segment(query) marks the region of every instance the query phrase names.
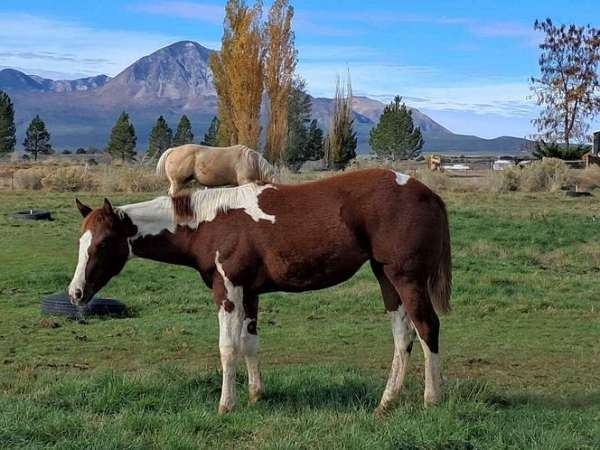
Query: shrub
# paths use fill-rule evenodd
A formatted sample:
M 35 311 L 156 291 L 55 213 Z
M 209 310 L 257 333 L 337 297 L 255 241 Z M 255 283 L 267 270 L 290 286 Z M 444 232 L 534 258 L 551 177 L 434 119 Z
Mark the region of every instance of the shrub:
M 153 169 L 140 166 L 135 167 L 119 166 L 107 166 L 103 172 L 99 177 L 100 190 L 104 192 L 149 192 L 166 191 L 168 184 L 166 181 L 156 176 Z
M 488 188 L 491 192 L 502 193 L 518 191 L 520 187 L 521 169 L 514 167 L 509 167 L 502 171 L 493 173 L 490 179 Z
M 451 179 L 446 173 L 424 169 L 416 172 L 415 177 L 420 181 L 426 185 L 432 190 L 438 192 L 445 191 L 451 189 L 452 185 Z
M 593 166 L 582 170 L 572 171 L 574 182 L 576 184 L 581 188 L 585 190 L 590 190 L 595 189 L 600 187 L 600 166 Z
M 590 151 L 590 146 L 584 145 L 579 145 L 567 147 L 563 145 L 555 143 L 546 143 L 542 141 L 535 144 L 535 147 L 532 153 L 534 157 L 541 159 L 544 158 L 555 158 L 568 161 L 581 160 L 584 154 Z
M 83 168 L 78 166 L 74 166 L 70 167 L 60 167 L 46 175 L 41 181 L 43 187 L 48 190 L 58 192 L 68 192 L 92 190 L 97 188 L 97 183 L 91 173 Z
M 22 169 L 16 170 L 13 176 L 14 181 L 14 185 L 16 189 L 34 190 L 38 190 L 42 188 L 42 179 L 46 174 L 43 168 L 29 168 L 27 169 Z
M 554 158 L 545 158 L 540 162 L 536 162 L 521 171 L 521 190 L 528 192 L 553 192 L 559 190 L 565 185 L 569 184 L 569 170 L 567 166 L 562 160 Z

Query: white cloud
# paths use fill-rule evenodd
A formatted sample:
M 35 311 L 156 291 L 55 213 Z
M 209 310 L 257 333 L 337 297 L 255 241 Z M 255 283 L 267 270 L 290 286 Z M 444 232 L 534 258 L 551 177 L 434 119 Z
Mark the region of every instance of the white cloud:
M 0 54 L 0 66 L 17 67 L 26 72 L 37 74 L 42 66 L 44 72 L 78 76 L 85 75 L 96 75 L 102 73 L 113 76 L 141 57 L 181 39 L 177 36 L 151 33 L 91 28 L 74 23 L 27 14 L 0 13 L 0 40 L 2 47 Z

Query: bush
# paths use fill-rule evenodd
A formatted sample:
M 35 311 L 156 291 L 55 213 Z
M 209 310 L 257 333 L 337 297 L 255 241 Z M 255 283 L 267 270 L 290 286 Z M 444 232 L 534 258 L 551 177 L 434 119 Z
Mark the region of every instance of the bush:
M 584 145 L 579 145 L 567 147 L 563 145 L 555 143 L 546 143 L 542 141 L 535 144 L 535 147 L 532 153 L 534 157 L 541 159 L 544 158 L 554 158 L 568 161 L 581 160 L 584 154 L 590 151 L 590 146 Z
M 416 172 L 415 177 L 420 181 L 429 187 L 432 191 L 438 192 L 445 191 L 451 189 L 452 185 L 450 177 L 446 173 L 424 169 Z
M 570 171 L 567 166 L 562 160 L 554 158 L 544 158 L 544 160 L 535 162 L 524 168 L 512 167 L 492 176 L 490 190 L 494 192 L 509 192 L 514 191 L 537 192 L 553 192 L 558 190 L 573 183 L 573 178 Z
M 97 183 L 91 173 L 83 168 L 78 166 L 74 166 L 70 167 L 60 167 L 46 175 L 41 181 L 43 187 L 48 190 L 58 192 L 68 192 L 92 190 L 97 188 Z
M 168 184 L 166 181 L 156 176 L 153 169 L 139 166 L 138 167 L 116 166 L 107 166 L 100 177 L 99 183 L 100 189 L 104 192 L 149 192 L 166 191 Z
M 572 171 L 574 182 L 579 188 L 586 190 L 590 190 L 600 188 L 600 166 L 593 166 L 582 170 Z
M 17 189 L 33 190 L 37 190 L 42 189 L 42 179 L 46 174 L 44 168 L 30 168 L 28 169 L 20 169 L 16 171 L 13 176 L 14 182 L 14 187 Z

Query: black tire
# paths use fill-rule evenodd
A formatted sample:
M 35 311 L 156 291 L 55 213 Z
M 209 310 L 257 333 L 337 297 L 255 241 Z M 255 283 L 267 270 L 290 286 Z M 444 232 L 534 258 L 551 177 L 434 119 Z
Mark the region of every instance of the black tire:
M 591 197 L 593 193 L 587 192 L 567 191 L 566 194 L 566 196 L 575 198 L 582 197 Z
M 126 306 L 122 303 L 113 299 L 107 299 L 95 298 L 85 306 L 79 307 L 72 305 L 66 293 L 57 293 L 44 297 L 42 301 L 42 314 L 46 315 L 63 316 L 74 319 L 78 319 L 87 316 L 123 316 L 126 312 Z
M 52 220 L 51 212 L 37 209 L 32 209 L 27 211 L 20 211 L 13 214 L 12 217 L 16 219 L 31 220 Z

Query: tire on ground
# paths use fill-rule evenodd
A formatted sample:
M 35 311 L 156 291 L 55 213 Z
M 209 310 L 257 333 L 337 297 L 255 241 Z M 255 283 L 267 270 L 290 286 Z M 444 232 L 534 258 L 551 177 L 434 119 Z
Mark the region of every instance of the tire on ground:
M 71 303 L 66 293 L 57 293 L 44 297 L 42 301 L 42 314 L 46 315 L 63 316 L 71 318 L 81 318 L 85 316 L 123 316 L 126 312 L 126 306 L 122 303 L 113 299 L 109 299 L 95 298 L 86 305 L 81 307 L 76 306 Z

